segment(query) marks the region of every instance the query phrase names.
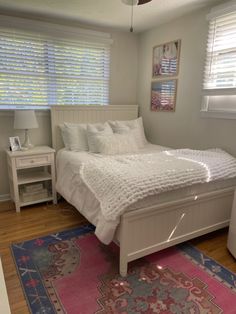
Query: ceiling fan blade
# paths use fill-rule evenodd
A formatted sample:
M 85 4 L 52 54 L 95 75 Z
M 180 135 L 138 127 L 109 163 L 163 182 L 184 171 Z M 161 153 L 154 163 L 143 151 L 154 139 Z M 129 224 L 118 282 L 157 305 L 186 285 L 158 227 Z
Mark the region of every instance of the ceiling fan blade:
M 138 5 L 142 5 L 152 1 L 153 0 L 139 0 L 138 3 Z

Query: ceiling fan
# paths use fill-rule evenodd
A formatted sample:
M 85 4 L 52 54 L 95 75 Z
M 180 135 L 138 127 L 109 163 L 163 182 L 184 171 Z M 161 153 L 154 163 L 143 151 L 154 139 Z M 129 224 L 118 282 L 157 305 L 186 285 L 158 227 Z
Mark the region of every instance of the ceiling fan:
M 150 2 L 153 0 L 120 0 L 125 4 L 131 6 L 132 6 L 131 13 L 131 21 L 130 32 L 133 32 L 133 10 L 134 6 L 138 5 L 142 5 Z

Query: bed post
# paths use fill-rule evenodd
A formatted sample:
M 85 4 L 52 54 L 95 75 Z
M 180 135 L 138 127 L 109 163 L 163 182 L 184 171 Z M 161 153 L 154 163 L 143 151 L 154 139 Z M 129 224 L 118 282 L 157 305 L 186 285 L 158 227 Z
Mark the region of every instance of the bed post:
M 127 276 L 128 266 L 128 252 L 127 248 L 128 240 L 129 235 L 128 234 L 127 221 L 125 220 L 125 216 L 124 214 L 121 218 L 120 227 L 120 257 L 119 270 L 120 274 L 122 277 L 126 277 Z

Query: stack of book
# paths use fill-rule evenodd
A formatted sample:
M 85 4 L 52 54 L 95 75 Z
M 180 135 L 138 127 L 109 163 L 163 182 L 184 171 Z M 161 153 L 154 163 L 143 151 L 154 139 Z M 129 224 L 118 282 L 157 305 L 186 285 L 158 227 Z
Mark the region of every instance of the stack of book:
M 36 183 L 32 184 L 26 185 L 21 189 L 21 200 L 24 202 L 29 202 L 34 201 L 48 197 L 48 190 L 45 188 L 44 187 L 43 183 Z

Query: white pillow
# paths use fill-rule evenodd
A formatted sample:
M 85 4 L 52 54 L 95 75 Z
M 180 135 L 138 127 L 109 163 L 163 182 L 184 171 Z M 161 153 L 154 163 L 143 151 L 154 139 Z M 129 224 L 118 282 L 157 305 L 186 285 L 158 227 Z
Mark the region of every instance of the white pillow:
M 138 146 L 138 147 L 142 148 L 147 142 L 144 131 L 143 126 L 143 122 L 142 117 L 138 117 L 140 118 L 134 120 L 120 121 L 108 121 L 114 133 L 123 134 L 127 133 L 132 132 Z
M 98 134 L 100 137 L 105 137 L 113 134 L 113 132 L 110 126 L 106 121 L 104 124 L 88 124 L 87 127 L 87 137 L 89 149 L 90 152 L 97 153 L 99 152 L 97 142 L 97 138 Z
M 63 140 L 66 148 L 68 148 L 73 151 L 88 151 L 88 144 L 86 131 L 87 127 L 87 124 L 86 124 L 64 123 L 64 128 L 62 128 L 61 127 Z
M 102 136 L 98 135 L 96 137 L 98 152 L 105 155 L 113 155 L 118 154 L 133 153 L 138 151 L 138 147 L 134 137 L 131 133 L 127 133 L 125 134 L 114 134 L 106 136 Z
M 64 125 L 59 125 L 59 126 L 61 133 L 61 134 L 65 148 L 68 150 L 70 149 L 68 134 Z

